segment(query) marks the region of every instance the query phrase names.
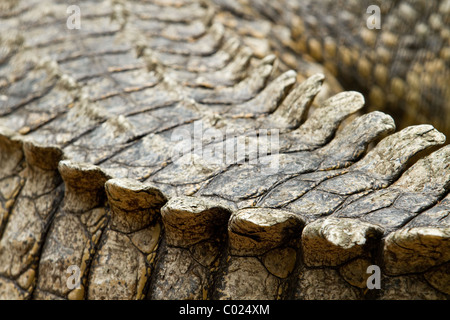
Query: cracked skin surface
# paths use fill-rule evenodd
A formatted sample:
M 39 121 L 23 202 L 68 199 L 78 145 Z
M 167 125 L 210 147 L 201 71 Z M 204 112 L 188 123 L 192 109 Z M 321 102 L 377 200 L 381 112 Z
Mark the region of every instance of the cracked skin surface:
M 81 30 L 66 29 L 67 5 L 56 1 L 10 1 L 2 3 L 0 78 L 0 299 L 448 299 L 450 292 L 449 277 L 450 147 L 444 145 L 446 137 L 432 126 L 424 124 L 397 129 L 391 116 L 379 111 L 360 113 L 367 101 L 359 92 L 342 90 L 328 70 L 292 54 L 285 42 L 289 24 L 275 24 L 268 16 L 237 14 L 247 6 L 243 1 L 148 1 L 77 1 L 83 14 Z M 193 136 L 199 130 L 221 132 L 223 139 L 214 140 L 204 134 L 198 142 L 208 152 L 243 140 L 251 147 L 259 142 L 254 130 L 279 129 L 279 154 L 272 152 L 255 163 L 245 161 L 251 154 L 238 154 L 235 163 L 225 163 L 219 154 L 211 152 L 213 161 L 206 161 L 194 146 L 181 144 L 172 137 L 183 132 Z M 366 290 L 367 267 L 374 264 L 382 267 L 381 290 Z M 80 288 L 69 289 L 67 268 L 73 264 L 80 269 Z M 279 37 L 269 37 L 276 30 Z M 276 163 L 275 170 L 266 170 Z

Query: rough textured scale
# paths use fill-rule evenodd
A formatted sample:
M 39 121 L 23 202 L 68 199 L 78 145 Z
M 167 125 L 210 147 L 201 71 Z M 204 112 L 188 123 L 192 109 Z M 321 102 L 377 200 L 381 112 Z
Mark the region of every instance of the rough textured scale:
M 367 100 L 357 91 L 343 91 L 334 77 L 324 68 L 293 54 L 286 41 L 294 41 L 289 30 L 296 29 L 284 20 L 292 1 L 277 2 L 285 11 L 273 6 L 263 7 L 252 1 L 161 0 L 73 1 L 81 9 L 81 29 L 69 30 L 66 25 L 68 3 L 59 0 L 8 1 L 0 3 L 0 299 L 449 299 L 450 231 L 449 217 L 450 146 L 444 146 L 445 136 L 428 123 L 397 130 L 392 117 L 380 111 L 361 113 Z M 381 289 L 367 289 L 367 268 L 372 265 L 381 267 Z M 72 286 L 71 266 L 78 270 L 80 287 Z
M 281 53 L 280 57 L 287 65 L 296 66 L 295 59 L 283 46 L 290 48 L 294 52 L 302 55 L 304 59 L 312 59 L 323 65 L 327 71 L 338 77 L 344 87 L 362 91 L 367 98 L 367 110 L 385 111 L 394 116 L 399 128 L 415 124 L 430 123 L 448 136 L 450 132 L 450 30 L 450 1 L 403 0 L 399 1 L 371 0 L 346 1 L 340 0 L 300 0 L 263 1 L 257 0 L 215 0 L 227 13 L 221 14 L 221 20 L 224 24 L 236 29 L 244 35 L 255 37 L 267 35 L 273 48 Z

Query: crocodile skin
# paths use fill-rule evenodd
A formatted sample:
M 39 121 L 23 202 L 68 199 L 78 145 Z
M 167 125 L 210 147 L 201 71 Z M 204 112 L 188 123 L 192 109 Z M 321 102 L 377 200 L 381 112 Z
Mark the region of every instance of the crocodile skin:
M 340 1 L 283 0 L 279 1 L 239 0 L 217 0 L 216 2 L 225 10 L 232 12 L 243 21 L 268 21 L 273 24 L 289 27 L 291 39 L 287 40 L 278 30 L 271 33 L 272 38 L 281 38 L 284 44 L 295 52 L 311 57 L 339 79 L 347 90 L 357 90 L 363 92 L 367 99 L 367 110 L 384 111 L 395 117 L 399 129 L 413 124 L 430 123 L 447 135 L 450 134 L 450 1 L 427 1 L 423 0 L 383 1 L 376 0 Z M 377 6 L 380 10 L 379 21 L 379 28 L 368 29 L 374 18 L 374 12 L 371 6 Z
M 245 20 L 236 12 L 233 20 L 228 19 L 230 12 L 211 2 L 190 0 L 148 1 L 73 1 L 81 10 L 81 29 L 69 30 L 66 25 L 67 1 L 5 1 L 1 3 L 0 112 L 0 299 L 448 299 L 450 292 L 449 264 L 450 242 L 450 146 L 444 146 L 445 136 L 429 124 L 415 125 L 397 131 L 392 117 L 380 111 L 360 113 L 366 103 L 363 95 L 355 91 L 342 91 L 328 71 L 288 51 L 283 42 L 289 36 L 289 27 L 278 27 L 278 36 L 271 39 L 273 23 L 266 19 Z M 373 265 L 381 267 L 381 289 L 367 288 L 368 268 Z M 239 154 L 234 147 L 243 142 L 246 147 Z M 254 161 L 253 155 L 260 150 L 268 151 Z M 71 280 L 75 274 L 81 283 L 77 288 Z M 297 72 L 289 69 L 289 63 L 295 65 Z

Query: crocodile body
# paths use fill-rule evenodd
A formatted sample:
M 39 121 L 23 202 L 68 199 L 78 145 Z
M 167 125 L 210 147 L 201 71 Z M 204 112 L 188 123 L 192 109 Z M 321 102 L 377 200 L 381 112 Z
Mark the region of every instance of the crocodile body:
M 361 0 L 357 1 L 319 1 L 309 0 L 299 1 L 293 0 L 271 1 L 245 0 L 246 1 L 219 0 L 223 7 L 239 16 L 251 19 L 267 20 L 291 28 L 291 39 L 283 42 L 293 51 L 313 58 L 339 79 L 346 90 L 358 90 L 365 94 L 367 103 L 367 110 L 384 111 L 394 116 L 398 128 L 416 124 L 431 123 L 439 130 L 449 136 L 450 129 L 450 1 L 422 1 L 418 0 L 384 1 Z M 272 37 L 277 38 L 280 32 L 274 31 Z
M 0 74 L 0 299 L 448 299 L 450 292 L 450 146 L 443 146 L 446 137 L 430 125 L 412 125 L 397 131 L 392 117 L 380 111 L 359 114 L 366 102 L 362 94 L 354 91 L 342 91 L 327 71 L 292 54 L 284 40 L 290 26 L 276 28 L 270 19 L 246 19 L 233 1 L 73 1 L 81 10 L 81 29 L 67 29 L 67 2 L 35 0 L 2 2 Z M 367 288 L 368 270 L 373 265 L 381 267 L 381 289 Z M 279 35 L 267 40 L 275 29 Z M 293 63 L 299 72 L 288 69 Z

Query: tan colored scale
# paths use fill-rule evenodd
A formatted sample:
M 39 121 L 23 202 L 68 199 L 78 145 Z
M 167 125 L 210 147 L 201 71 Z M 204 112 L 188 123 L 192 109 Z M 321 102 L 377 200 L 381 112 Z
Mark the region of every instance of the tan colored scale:
M 360 75 L 364 78 L 369 79 L 372 73 L 372 68 L 371 63 L 367 58 L 363 57 L 359 60 L 358 65 L 358 71 Z
M 314 38 L 310 38 L 308 41 L 308 46 L 310 55 L 315 59 L 318 61 L 322 61 L 323 58 L 322 51 L 323 50 L 320 41 Z

